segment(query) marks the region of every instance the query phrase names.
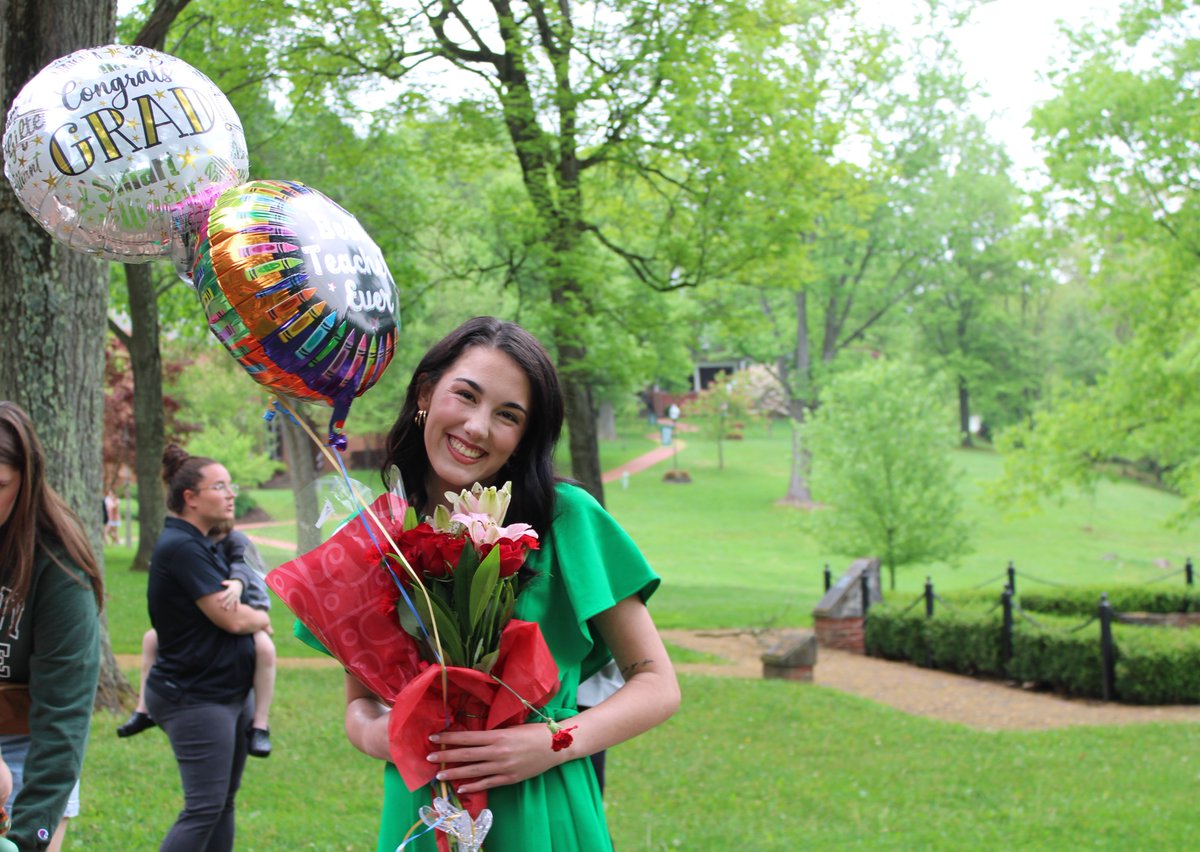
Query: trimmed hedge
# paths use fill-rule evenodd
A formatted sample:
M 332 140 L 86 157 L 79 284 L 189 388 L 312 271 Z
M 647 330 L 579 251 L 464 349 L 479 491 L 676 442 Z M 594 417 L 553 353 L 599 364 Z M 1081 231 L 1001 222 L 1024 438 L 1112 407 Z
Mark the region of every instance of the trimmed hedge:
M 965 674 L 1009 678 L 1076 696 L 1100 698 L 1104 695 L 1099 619 L 1081 627 L 1081 619 L 1096 614 L 1098 593 L 1087 611 L 1066 615 L 1038 612 L 1032 621 L 1015 612 L 1011 657 L 1006 667 L 1002 661 L 1002 611 L 982 597 L 972 607 L 959 595 L 936 607 L 933 619 L 927 619 L 920 604 L 902 612 L 882 603 L 869 609 L 865 627 L 867 654 Z M 1114 624 L 1115 666 L 1115 690 L 1118 700 L 1142 704 L 1200 704 L 1200 629 Z M 1122 589 L 1112 599 L 1144 603 L 1155 598 Z M 1067 598 L 1078 601 L 1093 593 L 1090 589 L 1077 594 L 1073 591 Z
M 1116 664 L 1116 683 L 1120 700 L 1140 704 L 1200 704 L 1200 645 L 1194 629 L 1184 629 L 1117 625 L 1114 629 L 1114 640 L 1118 650 Z
M 1099 621 L 1074 631 L 1079 625 L 1078 619 L 1068 619 L 1039 615 L 1037 625 L 1017 616 L 1014 622 L 1012 658 L 1009 662 L 1007 674 L 1014 679 L 1075 696 L 1094 698 L 1103 698 L 1103 679 Z
M 1200 593 L 1162 586 L 1134 586 L 1122 587 L 1087 586 L 1049 590 L 1018 591 L 1017 597 L 1023 609 L 1029 612 L 1051 613 L 1060 615 L 1085 616 L 1096 614 L 1102 594 L 1107 593 L 1109 602 L 1116 611 L 1125 612 L 1176 613 L 1200 611 Z M 993 593 L 993 599 L 998 599 L 1000 593 Z

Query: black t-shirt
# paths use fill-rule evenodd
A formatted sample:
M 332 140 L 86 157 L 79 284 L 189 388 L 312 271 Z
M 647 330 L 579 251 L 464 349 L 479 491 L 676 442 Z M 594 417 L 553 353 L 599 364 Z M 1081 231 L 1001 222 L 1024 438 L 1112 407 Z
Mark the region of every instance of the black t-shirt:
M 147 678 L 148 685 L 165 698 L 182 703 L 229 702 L 245 696 L 251 688 L 255 664 L 253 636 L 228 633 L 213 623 L 196 604 L 198 599 L 223 590 L 222 582 L 230 577 L 229 568 L 216 546 L 191 524 L 177 518 L 167 518 L 151 558 L 147 591 L 150 620 L 158 635 L 158 657 Z

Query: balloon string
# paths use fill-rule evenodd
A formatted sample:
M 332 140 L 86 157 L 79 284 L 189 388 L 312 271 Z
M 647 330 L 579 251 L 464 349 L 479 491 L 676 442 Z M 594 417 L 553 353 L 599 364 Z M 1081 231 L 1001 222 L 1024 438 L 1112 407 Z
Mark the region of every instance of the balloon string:
M 349 492 L 361 509 L 357 516 L 362 523 L 372 542 L 378 550 L 384 568 L 388 571 L 405 603 L 417 621 L 419 627 L 426 640 L 431 642 L 432 638 L 424 622 L 404 587 L 399 577 L 389 563 L 389 555 L 384 549 L 378 540 L 372 527 L 362 515 L 362 509 L 366 509 L 366 504 L 357 491 L 353 481 L 349 476 L 348 472 L 340 453 L 334 453 L 333 456 L 336 460 L 345 484 Z M 434 652 L 440 664 L 442 658 L 439 649 L 434 648 Z
M 420 588 L 430 612 L 435 611 L 428 591 L 412 567 L 404 556 L 370 506 L 366 505 L 351 486 L 350 492 L 358 500 L 362 511 L 379 526 L 396 559 L 413 579 L 417 587 Z M 294 410 L 284 398 L 276 396 L 276 404 L 281 406 L 309 437 L 330 462 L 332 466 L 338 466 L 338 462 L 327 445 L 320 440 L 304 420 L 297 417 Z M 448 689 L 448 676 L 444 658 L 444 653 L 435 619 L 431 623 L 433 630 L 434 651 L 440 667 L 443 686 L 443 703 L 446 704 Z
M 423 830 L 414 835 L 413 831 L 423 823 L 420 819 L 409 829 L 401 843 L 394 852 L 401 852 L 409 843 L 414 842 L 423 835 L 440 827 L 445 821 L 447 817 L 439 817 L 434 823 L 429 825 Z

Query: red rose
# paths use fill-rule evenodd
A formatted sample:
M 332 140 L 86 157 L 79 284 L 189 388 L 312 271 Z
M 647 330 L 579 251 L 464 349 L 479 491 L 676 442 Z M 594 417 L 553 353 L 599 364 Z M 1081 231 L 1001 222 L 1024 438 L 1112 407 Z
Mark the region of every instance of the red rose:
M 535 550 L 539 547 L 537 538 L 533 536 L 522 536 L 519 540 L 502 539 L 497 543 L 500 549 L 500 564 L 499 573 L 501 577 L 508 577 L 517 573 L 524 563 L 528 550 Z M 481 559 L 486 556 L 492 547 L 488 547 L 481 555 Z
M 435 577 L 442 577 L 450 575 L 457 564 L 465 543 L 464 538 L 451 536 L 445 533 L 436 531 L 427 523 L 422 523 L 412 529 L 402 533 L 397 543 L 402 554 L 416 572 Z

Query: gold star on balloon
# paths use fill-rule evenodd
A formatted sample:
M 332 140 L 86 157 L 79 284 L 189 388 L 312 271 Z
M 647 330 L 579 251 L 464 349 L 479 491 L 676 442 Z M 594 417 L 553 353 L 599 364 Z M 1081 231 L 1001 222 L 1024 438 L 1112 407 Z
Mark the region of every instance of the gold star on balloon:
M 51 189 L 55 188 L 57 184 L 57 178 L 52 175 L 48 177 L 43 179 L 43 182 L 46 183 L 47 187 Z
M 168 192 L 172 192 L 172 193 L 177 191 L 176 185 L 172 182 L 168 181 L 166 184 L 166 188 Z
M 195 156 L 190 151 L 186 151 L 180 158 L 182 164 L 186 167 L 195 165 Z
M 158 90 L 153 93 L 156 98 L 160 99 L 160 100 L 166 96 L 166 92 Z
M 120 55 L 120 51 L 113 47 L 109 47 L 108 50 L 109 55 L 115 57 Z

